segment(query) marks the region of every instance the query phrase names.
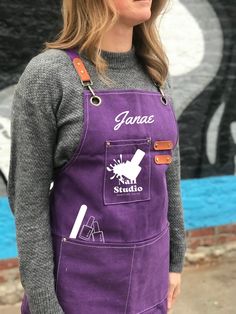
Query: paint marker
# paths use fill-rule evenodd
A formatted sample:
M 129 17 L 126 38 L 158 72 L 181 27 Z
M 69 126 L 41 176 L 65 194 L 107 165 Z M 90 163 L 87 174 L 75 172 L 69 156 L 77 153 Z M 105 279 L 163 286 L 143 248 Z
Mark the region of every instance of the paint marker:
M 72 229 L 69 237 L 70 238 L 76 239 L 78 233 L 83 220 L 87 210 L 87 206 L 83 204 L 80 208 L 77 216 Z

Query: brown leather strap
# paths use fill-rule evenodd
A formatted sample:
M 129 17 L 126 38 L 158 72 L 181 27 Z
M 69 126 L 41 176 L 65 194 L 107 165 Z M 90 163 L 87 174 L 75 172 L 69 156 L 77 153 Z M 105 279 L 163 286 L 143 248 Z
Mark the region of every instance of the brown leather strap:
M 154 150 L 168 150 L 173 148 L 173 145 L 172 141 L 168 140 L 166 141 L 155 141 L 154 144 Z
M 90 81 L 91 81 L 90 76 L 87 71 L 81 59 L 77 57 L 78 58 L 74 58 L 73 61 L 74 66 L 77 72 L 80 77 L 81 81 L 84 83 Z
M 170 155 L 165 155 L 161 154 L 163 155 L 155 155 L 155 163 L 158 164 L 170 164 L 172 161 L 172 156 Z

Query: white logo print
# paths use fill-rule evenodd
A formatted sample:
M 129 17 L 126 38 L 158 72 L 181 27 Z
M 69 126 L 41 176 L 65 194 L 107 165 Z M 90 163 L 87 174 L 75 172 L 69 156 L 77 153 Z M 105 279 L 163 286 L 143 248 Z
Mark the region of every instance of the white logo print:
M 120 183 L 124 184 L 127 183 L 125 179 L 126 177 L 129 181 L 130 180 L 129 184 L 136 184 L 136 179 L 138 176 L 142 168 L 139 165 L 146 153 L 139 149 L 137 149 L 137 150 L 131 160 L 131 161 L 128 160 L 125 162 L 122 161 L 122 154 L 120 154 L 120 159 L 117 160 L 113 159 L 114 161 L 114 165 L 110 164 L 110 167 L 107 167 L 107 170 L 111 172 L 112 170 L 113 174 L 113 175 L 110 179 L 118 178 L 119 182 L 120 185 Z
M 123 124 L 127 125 L 130 124 L 132 125 L 136 123 L 137 124 L 150 124 L 154 122 L 154 115 L 146 116 L 128 116 L 129 112 L 130 111 L 126 111 L 122 112 L 115 117 L 115 122 L 117 122 L 117 123 L 114 128 L 115 131 L 119 129 Z
M 96 241 L 101 242 L 105 242 L 103 231 L 100 230 L 99 222 L 95 220 L 95 217 L 91 216 L 89 218 L 85 224 L 82 224 L 84 218 L 87 211 L 87 207 L 84 203 L 80 208 L 78 212 L 77 216 L 75 220 L 69 237 L 73 239 L 76 239 L 79 232 L 79 239 L 80 238 L 84 240 L 91 240 L 94 242 Z M 82 225 L 82 229 L 81 226 L 81 224 Z M 79 231 L 79 229 L 80 230 L 80 234 Z

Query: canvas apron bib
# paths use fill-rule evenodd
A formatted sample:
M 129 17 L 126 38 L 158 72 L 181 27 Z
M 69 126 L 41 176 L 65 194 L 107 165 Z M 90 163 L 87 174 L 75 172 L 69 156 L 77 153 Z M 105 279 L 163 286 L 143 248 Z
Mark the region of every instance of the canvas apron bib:
M 93 90 L 91 86 L 92 82 L 81 60 L 74 49 L 67 51 L 81 79 L 81 83 L 86 87 L 83 95 L 84 121 L 81 139 L 69 162 L 55 175 L 53 188 L 50 193 L 51 227 L 54 251 L 56 290 L 59 302 L 66 314 L 110 314 L 167 313 L 167 303 L 169 264 L 169 223 L 167 218 L 168 200 L 166 177 L 165 173 L 172 159 L 172 151 L 178 140 L 178 127 L 170 98 L 166 103 L 160 89 L 156 92 L 135 89 L 123 90 Z M 29 313 L 26 294 L 22 304 L 22 313 Z

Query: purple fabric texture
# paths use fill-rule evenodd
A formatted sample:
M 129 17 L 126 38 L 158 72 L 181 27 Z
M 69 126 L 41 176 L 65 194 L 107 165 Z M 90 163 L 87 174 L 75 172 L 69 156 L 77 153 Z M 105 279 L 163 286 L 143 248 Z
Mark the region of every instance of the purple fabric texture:
M 178 138 L 178 127 L 172 105 L 169 101 L 165 106 L 161 101 L 161 93 L 130 89 L 128 90 L 94 90 L 102 101 L 99 107 L 90 103 L 91 92 L 84 90 L 84 122 L 81 140 L 69 162 L 56 173 L 54 180 L 54 185 L 50 193 L 51 229 L 54 244 L 55 278 L 58 300 L 66 314 L 93 314 L 97 313 L 110 314 L 167 313 L 167 302 L 169 267 L 169 223 L 167 218 L 168 204 L 168 196 L 165 172 L 169 164 L 155 164 L 155 154 L 172 154 L 172 150 L 154 151 L 154 141 L 171 140 L 175 148 Z M 26 296 L 22 304 L 22 314 L 29 314 Z M 72 60 L 78 55 L 73 51 L 68 51 Z

